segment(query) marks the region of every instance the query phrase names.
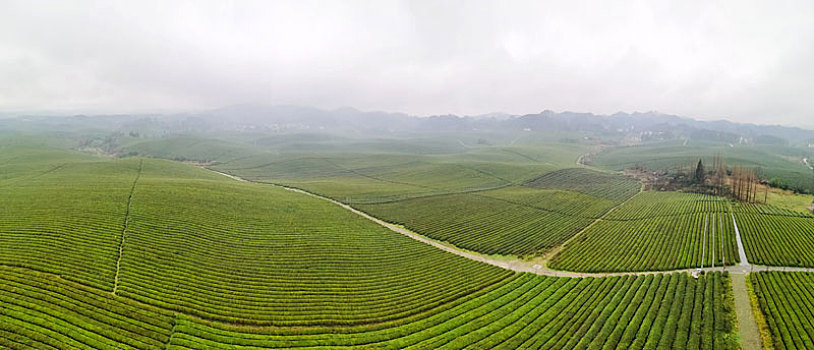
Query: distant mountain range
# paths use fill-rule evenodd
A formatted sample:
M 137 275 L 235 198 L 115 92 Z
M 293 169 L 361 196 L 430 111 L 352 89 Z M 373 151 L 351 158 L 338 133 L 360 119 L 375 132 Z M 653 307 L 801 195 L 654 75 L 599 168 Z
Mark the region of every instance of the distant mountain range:
M 501 113 L 496 113 L 470 117 L 462 117 L 451 115 L 424 117 L 414 117 L 399 113 L 375 112 L 364 112 L 349 108 L 328 111 L 309 107 L 240 105 L 217 109 L 196 116 L 215 129 L 246 130 L 321 130 L 394 133 L 415 132 L 513 131 L 546 131 L 557 130 L 606 134 L 622 134 L 639 133 L 651 137 L 672 138 L 712 139 L 733 142 L 747 140 L 758 143 L 808 142 L 814 137 L 814 131 L 792 127 L 745 124 L 726 121 L 703 121 L 655 112 L 638 113 L 618 113 L 611 115 L 596 115 L 591 113 L 557 112 L 546 110 L 540 113 L 518 116 Z
M 324 110 L 310 107 L 290 106 L 236 105 L 200 113 L 164 115 L 122 115 L 46 117 L 28 116 L 0 119 L 0 130 L 34 130 L 44 127 L 57 127 L 63 130 L 82 129 L 110 129 L 147 135 L 158 135 L 224 131 L 235 132 L 336 132 L 380 135 L 414 133 L 513 131 L 558 131 L 581 132 L 605 135 L 634 135 L 646 139 L 685 139 L 774 144 L 793 144 L 814 143 L 814 131 L 793 127 L 746 124 L 723 121 L 703 121 L 655 112 L 638 113 L 618 113 L 610 115 L 596 115 L 591 113 L 557 112 L 546 110 L 540 113 L 519 116 L 497 113 L 471 117 L 461 117 L 452 115 L 416 117 L 401 113 L 365 112 L 350 108 Z

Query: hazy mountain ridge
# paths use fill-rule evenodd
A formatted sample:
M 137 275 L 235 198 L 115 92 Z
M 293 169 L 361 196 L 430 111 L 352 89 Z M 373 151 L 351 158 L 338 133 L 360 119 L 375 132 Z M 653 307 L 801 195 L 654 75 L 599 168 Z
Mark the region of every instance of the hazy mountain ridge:
M 326 110 L 311 107 L 291 106 L 235 105 L 200 113 L 161 115 L 38 116 L 23 116 L 0 120 L 0 127 L 7 130 L 34 130 L 41 128 L 113 130 L 126 133 L 136 133 L 148 136 L 194 133 L 207 133 L 223 131 L 239 132 L 339 132 L 355 134 L 392 135 L 407 133 L 462 132 L 477 131 L 564 131 L 619 135 L 631 135 L 644 140 L 660 140 L 685 139 L 774 144 L 789 143 L 795 144 L 810 143 L 814 140 L 814 131 L 793 127 L 736 123 L 722 120 L 704 121 L 656 112 L 617 113 L 610 115 L 545 110 L 540 113 L 519 116 L 500 113 L 471 116 L 442 115 L 426 117 L 415 117 L 403 113 L 365 112 L 350 108 Z

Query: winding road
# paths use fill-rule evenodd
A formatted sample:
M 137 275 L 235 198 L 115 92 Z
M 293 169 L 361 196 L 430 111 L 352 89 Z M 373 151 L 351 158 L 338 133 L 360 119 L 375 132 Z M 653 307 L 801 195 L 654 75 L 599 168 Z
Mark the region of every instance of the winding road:
M 581 278 L 588 277 L 601 277 L 635 275 L 646 275 L 663 273 L 684 272 L 690 273 L 698 271 L 726 271 L 743 274 L 753 272 L 773 270 L 780 271 L 814 272 L 814 268 L 784 267 L 773 267 L 749 264 L 745 252 L 734 215 L 732 215 L 741 263 L 737 265 L 700 268 L 627 272 L 609 272 L 597 273 L 575 272 L 550 269 L 539 262 L 516 259 L 502 259 L 459 248 L 449 244 L 426 237 L 401 226 L 384 221 L 336 200 L 300 189 L 272 183 L 251 181 L 234 175 L 207 168 L 211 171 L 238 181 L 258 183 L 273 186 L 313 197 L 330 202 L 347 210 L 393 231 L 404 235 L 421 242 L 462 257 L 518 272 L 524 272 L 548 276 Z M 613 212 L 614 207 L 608 213 Z M 561 246 L 565 246 L 567 242 Z

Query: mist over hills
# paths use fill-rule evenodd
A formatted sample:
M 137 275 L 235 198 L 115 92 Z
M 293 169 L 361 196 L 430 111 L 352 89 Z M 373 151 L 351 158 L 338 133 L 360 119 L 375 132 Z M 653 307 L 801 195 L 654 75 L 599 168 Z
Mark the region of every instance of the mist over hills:
M 34 131 L 39 129 L 80 130 L 108 130 L 137 133 L 149 137 L 178 134 L 225 132 L 274 132 L 279 133 L 326 132 L 377 136 L 423 133 L 488 132 L 551 132 L 562 131 L 588 133 L 599 135 L 632 135 L 642 140 L 670 140 L 675 139 L 712 140 L 736 143 L 791 144 L 811 143 L 814 138 L 814 131 L 793 127 L 736 123 L 722 120 L 704 121 L 656 112 L 617 113 L 610 115 L 599 115 L 588 113 L 543 111 L 537 114 L 517 115 L 494 113 L 477 116 L 465 116 L 445 115 L 421 117 L 379 111 L 367 112 L 349 108 L 326 110 L 310 107 L 286 105 L 276 106 L 252 105 L 235 105 L 198 113 L 137 115 L 22 116 L 0 119 L 0 127 L 5 130 L 25 130 Z

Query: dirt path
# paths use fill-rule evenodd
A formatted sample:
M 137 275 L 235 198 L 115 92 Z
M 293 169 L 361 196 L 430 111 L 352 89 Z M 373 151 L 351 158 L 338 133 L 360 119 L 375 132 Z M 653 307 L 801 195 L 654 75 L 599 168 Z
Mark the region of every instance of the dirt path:
M 299 193 L 330 202 L 347 210 L 393 231 L 404 235 L 421 242 L 453 254 L 484 263 L 519 272 L 525 272 L 549 276 L 581 278 L 586 277 L 598 277 L 636 275 L 648 275 L 653 274 L 683 272 L 690 273 L 700 271 L 728 271 L 732 274 L 746 274 L 752 272 L 767 271 L 814 272 L 814 268 L 809 268 L 753 265 L 748 263 L 740 236 L 738 228 L 733 215 L 733 220 L 741 261 L 737 266 L 724 266 L 701 268 L 695 268 L 655 271 L 621 272 L 591 273 L 564 271 L 551 269 L 544 265 L 541 260 L 526 260 L 503 258 L 498 258 L 462 249 L 443 242 L 434 240 L 414 232 L 404 227 L 386 222 L 338 201 L 319 195 L 299 189 L 271 183 L 262 183 L 272 186 Z M 238 181 L 251 182 L 251 181 L 212 169 L 204 168 L 211 171 Z M 609 210 L 603 217 L 605 217 L 625 202 Z M 603 218 L 597 218 L 589 227 Z
M 434 240 L 414 232 L 404 227 L 381 220 L 341 202 L 319 195 L 299 189 L 276 184 L 262 183 L 313 197 L 332 203 L 395 232 L 453 254 L 484 263 L 519 272 L 526 272 L 541 275 L 578 278 L 587 277 L 598 277 L 636 275 L 646 275 L 664 273 L 684 272 L 689 273 L 697 271 L 728 271 L 734 274 L 744 274 L 754 271 L 754 272 L 771 270 L 776 271 L 789 271 L 814 272 L 814 268 L 778 267 L 772 267 L 744 264 L 745 256 L 742 260 L 741 264 L 736 266 L 721 266 L 713 268 L 694 268 L 657 271 L 622 272 L 589 273 L 554 270 L 542 265 L 540 260 L 534 261 L 504 258 L 498 258 L 462 249 L 443 242 Z M 251 181 L 229 174 L 206 168 L 211 171 L 238 181 L 251 182 Z M 742 247 L 737 229 L 737 224 L 735 224 L 739 247 Z M 617 206 L 608 211 L 603 217 L 611 213 Z M 599 218 L 594 223 L 603 219 Z
M 216 173 L 230 178 L 238 181 L 245 182 L 250 182 L 250 181 L 233 175 L 226 173 L 214 170 L 207 168 L 203 168 L 209 170 Z
M 740 273 L 734 273 L 730 275 L 731 279 L 734 301 L 734 306 L 738 322 L 739 332 L 741 339 L 741 345 L 743 350 L 758 350 L 762 348 L 762 341 L 758 326 L 754 316 L 749 293 L 746 284 L 746 274 L 754 271 L 755 267 L 750 264 L 747 257 L 734 213 L 730 213 L 733 223 L 740 261 L 736 268 L 744 270 Z M 767 267 L 758 267 L 759 270 Z
M 746 283 L 746 274 L 732 274 L 731 278 L 734 300 L 734 304 L 739 326 L 739 331 L 741 339 L 742 350 L 760 350 L 762 346 L 761 336 L 756 321 L 752 312 L 751 300 L 748 294 Z

